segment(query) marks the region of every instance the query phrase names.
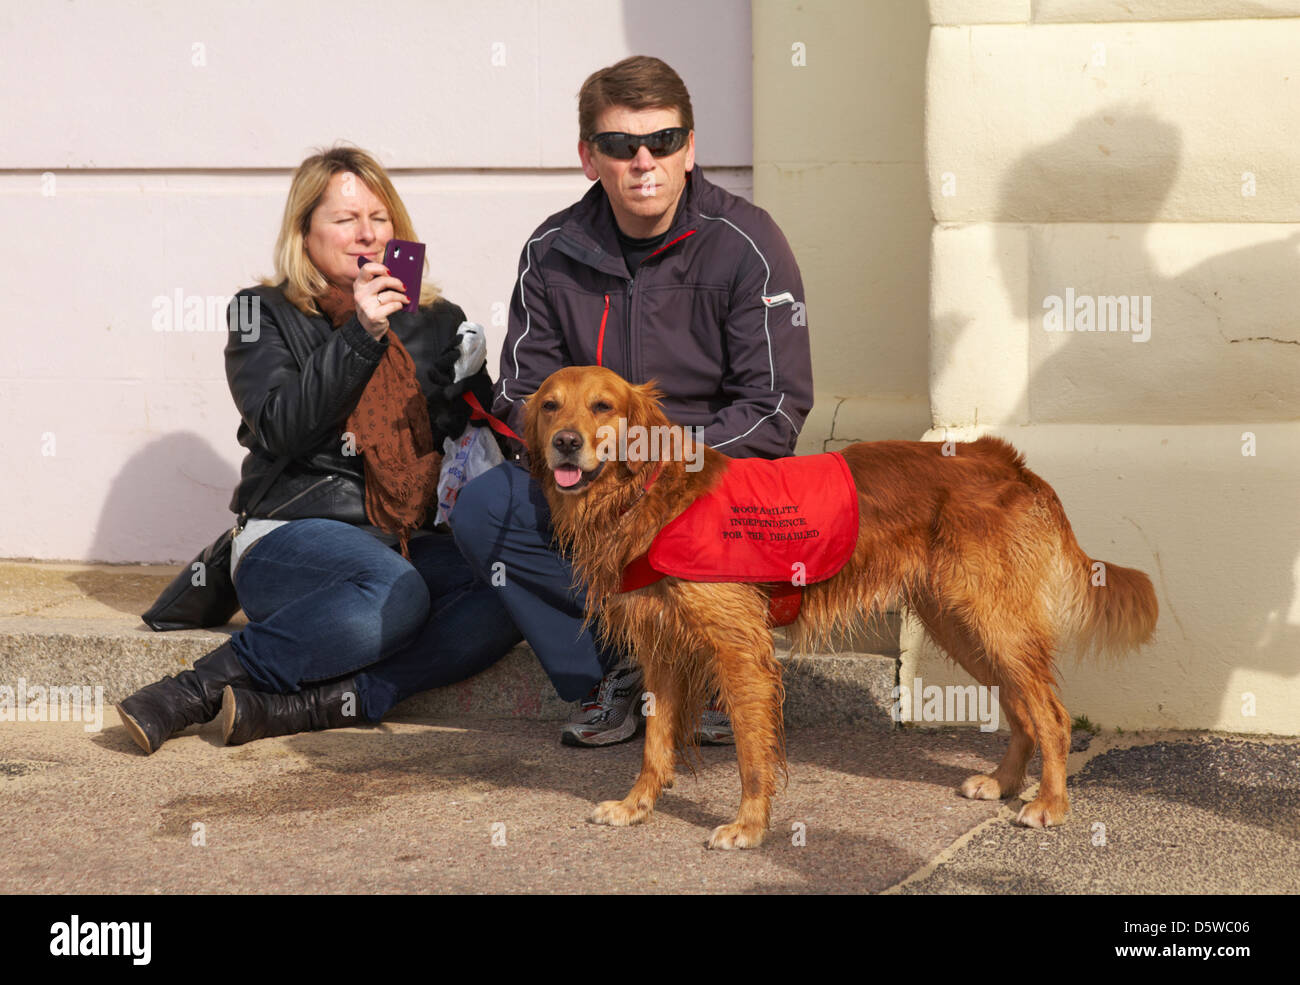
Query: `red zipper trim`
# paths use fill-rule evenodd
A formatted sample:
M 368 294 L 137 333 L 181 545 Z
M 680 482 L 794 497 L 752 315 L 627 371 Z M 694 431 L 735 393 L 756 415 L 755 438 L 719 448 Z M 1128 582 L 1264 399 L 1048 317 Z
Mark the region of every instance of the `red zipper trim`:
M 692 229 L 671 241 L 665 244 L 643 259 L 642 263 L 654 256 L 666 250 L 677 243 L 695 234 L 696 230 Z
M 609 294 L 604 294 L 604 309 L 601 321 L 598 340 L 597 355 L 597 366 L 603 366 L 603 347 L 610 302 L 610 298 Z

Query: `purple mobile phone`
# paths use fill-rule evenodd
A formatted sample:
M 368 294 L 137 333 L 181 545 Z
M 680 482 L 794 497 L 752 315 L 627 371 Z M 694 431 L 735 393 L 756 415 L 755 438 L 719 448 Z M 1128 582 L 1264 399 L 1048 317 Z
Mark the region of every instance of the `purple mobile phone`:
M 410 304 L 400 310 L 410 313 L 416 313 L 418 309 L 426 246 L 422 243 L 390 239 L 387 244 L 383 263 L 392 276 L 400 280 L 406 288 L 406 295 L 410 300 Z M 358 269 L 368 261 L 363 257 L 358 257 Z

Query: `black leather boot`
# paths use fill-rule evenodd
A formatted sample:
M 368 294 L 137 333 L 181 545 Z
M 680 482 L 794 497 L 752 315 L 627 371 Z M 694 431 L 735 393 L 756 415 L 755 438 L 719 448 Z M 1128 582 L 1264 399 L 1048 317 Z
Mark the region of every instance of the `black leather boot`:
M 257 739 L 334 728 L 358 726 L 365 723 L 360 714 L 355 678 L 315 685 L 293 694 L 275 694 L 236 687 L 225 687 L 221 709 L 223 737 L 226 745 L 238 745 Z
M 222 689 L 228 685 L 249 686 L 253 683 L 231 647 L 228 642 L 196 661 L 193 669 L 172 677 L 165 678 L 140 690 L 116 705 L 123 724 L 135 742 L 148 754 L 154 752 L 173 734 L 191 725 L 209 722 L 215 718 L 221 707 Z

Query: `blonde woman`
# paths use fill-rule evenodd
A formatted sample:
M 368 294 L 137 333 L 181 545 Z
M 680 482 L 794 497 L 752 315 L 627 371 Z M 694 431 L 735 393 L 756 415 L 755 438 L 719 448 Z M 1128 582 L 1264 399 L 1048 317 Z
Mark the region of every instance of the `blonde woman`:
M 379 720 L 396 702 L 422 690 L 466 679 L 497 660 L 521 638 L 492 588 L 475 579 L 450 535 L 432 529 L 441 439 L 460 434 L 470 414 L 461 394 L 473 391 L 485 407 L 492 401 L 482 331 L 425 281 L 416 313 L 406 313 L 407 289 L 381 262 L 388 239 L 416 240 L 409 216 L 383 168 L 363 150 L 338 146 L 306 159 L 293 178 L 275 251 L 276 278 L 240 292 L 231 305 L 231 318 L 257 304 L 257 331 L 231 331 L 225 353 L 228 382 L 241 419 L 237 439 L 248 450 L 230 508 L 240 513 L 272 470 L 281 467 L 231 549 L 235 586 L 249 623 L 189 671 L 144 688 L 118 705 L 124 724 L 145 753 L 153 753 L 176 731 L 221 715 L 226 743 Z

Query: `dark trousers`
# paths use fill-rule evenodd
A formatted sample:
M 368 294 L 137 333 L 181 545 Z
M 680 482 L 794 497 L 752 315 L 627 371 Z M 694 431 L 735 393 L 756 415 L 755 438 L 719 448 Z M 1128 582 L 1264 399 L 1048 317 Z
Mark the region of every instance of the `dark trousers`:
M 504 606 L 537 655 L 561 699 L 573 701 L 585 695 L 620 660 L 619 653 L 597 645 L 593 628 L 582 630 L 584 598 L 581 588 L 573 588 L 573 569 L 552 544 L 551 514 L 541 489 L 521 466 L 507 462 L 474 479 L 460 491 L 449 522 L 457 543 L 478 577 L 495 588 Z
M 232 636 L 232 648 L 259 688 L 289 694 L 308 684 L 356 674 L 359 709 L 365 720 L 378 721 L 394 704 L 418 692 L 468 679 L 497 661 L 522 638 L 496 591 L 479 581 L 449 535 L 427 535 L 409 541 L 410 562 L 368 533 L 350 524 L 328 519 L 294 520 L 262 537 L 243 555 L 235 575 L 236 590 L 250 624 Z

